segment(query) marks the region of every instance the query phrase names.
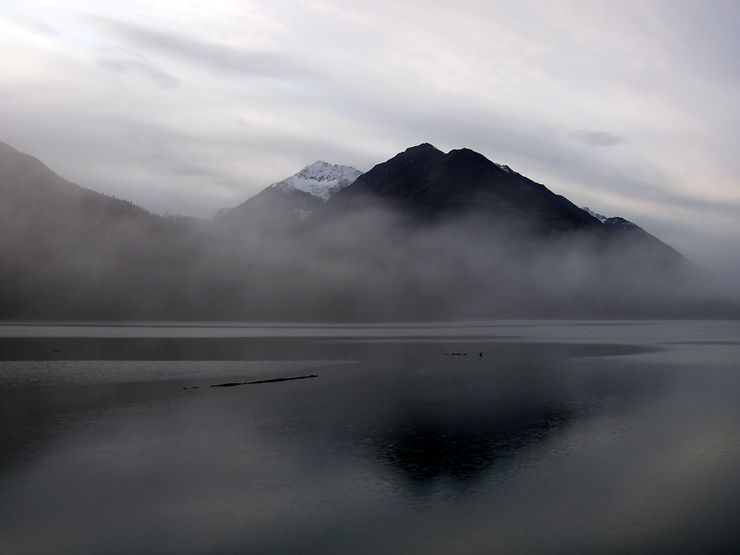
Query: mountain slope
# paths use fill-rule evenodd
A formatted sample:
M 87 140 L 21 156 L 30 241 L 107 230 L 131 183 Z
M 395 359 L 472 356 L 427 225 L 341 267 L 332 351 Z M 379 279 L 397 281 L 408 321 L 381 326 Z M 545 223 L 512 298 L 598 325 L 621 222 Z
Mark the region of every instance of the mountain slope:
M 587 207 L 582 207 L 584 211 L 601 222 L 608 231 L 613 242 L 623 245 L 638 247 L 645 257 L 650 257 L 657 264 L 692 267 L 692 271 L 699 271 L 682 255 L 670 246 L 632 222 L 620 217 L 608 217 L 592 211 Z
M 214 219 L 219 225 L 236 225 L 253 229 L 274 229 L 285 228 L 303 220 L 306 216 L 316 210 L 334 194 L 352 184 L 363 173 L 349 166 L 333 165 L 323 161 L 318 161 L 305 167 L 295 174 L 269 186 L 236 207 L 219 212 Z
M 270 186 L 247 200 L 237 207 L 221 211 L 215 216 L 214 220 L 217 225 L 235 226 L 257 230 L 269 230 L 286 228 L 299 222 L 322 205 L 323 201 L 318 197 L 303 191 L 294 189 L 284 189 Z
M 363 173 L 351 166 L 333 165 L 323 161 L 316 161 L 292 176 L 271 185 L 270 188 L 275 188 L 287 191 L 301 191 L 312 195 L 326 201 L 335 193 L 353 183 Z
M 162 304 L 166 290 L 175 291 L 168 272 L 182 270 L 182 260 L 191 256 L 189 245 L 193 242 L 187 225 L 151 214 L 136 205 L 83 188 L 60 177 L 37 159 L 0 142 L 0 284 L 0 317 L 123 317 L 135 314 L 154 314 Z
M 657 272 L 667 268 L 695 269 L 680 253 L 636 225 L 621 218 L 608 218 L 577 206 L 564 197 L 514 171 L 510 167 L 493 162 L 477 152 L 463 148 L 444 153 L 427 142 L 407 149 L 363 174 L 350 186 L 336 193 L 313 217 L 318 226 L 322 220 L 364 210 L 373 203 L 390 208 L 421 221 L 443 222 L 461 218 L 475 218 L 479 230 L 482 225 L 498 229 L 488 237 L 498 242 L 516 240 L 527 236 L 536 241 L 575 233 L 604 253 L 611 252 L 610 262 L 617 263 L 622 260 Z
M 543 186 L 466 148 L 444 153 L 427 143 L 407 149 L 359 177 L 352 185 L 340 191 L 309 218 L 310 225 L 320 229 L 331 225 L 336 230 L 349 228 L 374 238 L 364 241 L 373 245 L 384 245 L 394 253 L 398 245 L 411 245 L 403 255 L 393 254 L 391 264 L 400 269 L 410 264 L 426 269 L 429 277 L 416 275 L 410 268 L 402 273 L 415 275 L 407 289 L 425 290 L 421 283 L 433 283 L 430 272 L 449 274 L 445 287 L 435 284 L 432 298 L 445 298 L 447 291 L 478 291 L 478 298 L 490 299 L 466 310 L 480 310 L 481 316 L 507 305 L 511 316 L 521 311 L 530 315 L 551 311 L 558 314 L 590 313 L 649 314 L 651 310 L 665 314 L 682 311 L 683 299 L 697 297 L 703 274 L 677 251 L 630 222 L 615 218 L 600 220 Z M 398 225 L 399 216 L 411 224 Z
M 589 230 L 597 234 L 602 233 L 600 223 L 562 196 L 554 194 L 545 187 L 513 171 L 509 167 L 494 163 L 480 154 L 468 149 L 459 149 L 445 153 L 425 143 L 398 154 L 386 162 L 377 165 L 327 202 L 327 210 L 338 212 L 358 209 L 371 199 L 424 218 L 443 218 L 453 214 L 477 213 L 485 215 L 492 220 L 508 220 L 525 224 L 539 231 L 558 232 L 577 230 Z
M 127 201 L 123 201 L 79 186 L 57 175 L 39 160 L 27 154 L 18 151 L 6 143 L 0 142 L 0 193 L 6 199 L 29 202 L 44 203 L 50 200 L 61 202 L 66 206 L 74 204 L 85 206 L 95 206 L 98 211 L 109 216 L 117 214 L 132 214 L 143 217 L 149 213 Z
M 0 141 L 0 217 L 6 230 L 13 230 L 17 233 L 46 234 L 50 239 L 52 234 L 86 233 L 108 229 L 114 225 L 158 226 L 164 223 L 162 219 L 127 201 L 117 199 L 79 186 L 64 179 L 53 172 L 36 158 L 18 151 Z

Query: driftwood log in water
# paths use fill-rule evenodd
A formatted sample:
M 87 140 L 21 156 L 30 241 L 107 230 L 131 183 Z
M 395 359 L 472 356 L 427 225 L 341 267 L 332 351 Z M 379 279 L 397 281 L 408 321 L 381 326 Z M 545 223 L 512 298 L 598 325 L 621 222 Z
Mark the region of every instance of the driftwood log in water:
M 230 382 L 219 384 L 213 384 L 209 387 L 231 387 L 243 385 L 259 384 L 266 383 L 271 383 L 303 379 L 314 378 L 318 377 L 316 374 L 302 376 L 288 377 L 276 378 L 252 381 L 248 382 Z

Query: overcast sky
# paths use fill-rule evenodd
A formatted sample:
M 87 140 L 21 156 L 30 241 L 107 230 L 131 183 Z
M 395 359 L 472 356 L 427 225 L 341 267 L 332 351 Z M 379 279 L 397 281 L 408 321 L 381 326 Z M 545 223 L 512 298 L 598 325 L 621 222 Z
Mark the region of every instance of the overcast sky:
M 628 217 L 708 268 L 740 277 L 740 3 L 736 0 L 507 1 L 365 0 L 342 1 L 154 0 L 0 0 L 0 140 L 41 159 L 57 173 L 83 186 L 132 201 L 152 211 L 209 217 L 219 208 L 236 205 L 259 190 L 318 159 L 368 169 L 409 146 L 428 141 L 443 150 L 467 146 L 602 214 Z

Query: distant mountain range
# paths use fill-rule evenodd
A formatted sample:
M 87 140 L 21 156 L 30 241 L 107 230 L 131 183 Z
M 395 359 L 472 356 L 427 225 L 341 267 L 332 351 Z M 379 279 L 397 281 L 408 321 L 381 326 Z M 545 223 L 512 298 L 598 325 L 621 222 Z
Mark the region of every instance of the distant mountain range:
M 586 208 L 579 208 L 567 199 L 512 170 L 509 166 L 496 163 L 469 149 L 459 149 L 445 153 L 425 143 L 408 149 L 389 160 L 377 165 L 365 174 L 349 166 L 332 165 L 322 161 L 315 162 L 294 175 L 271 185 L 235 208 L 220 212 L 216 219 L 251 229 L 260 228 L 289 227 L 308 218 L 315 223 L 365 209 L 370 205 L 391 207 L 417 219 L 434 220 L 464 215 L 474 215 L 495 222 L 504 220 L 513 225 L 546 235 L 577 231 L 586 232 L 602 239 L 640 244 L 664 264 L 689 264 L 682 255 L 634 223 L 619 217 L 605 217 Z
M 671 314 L 716 310 L 719 305 L 697 277 L 703 273 L 672 248 L 626 219 L 605 217 L 574 204 L 540 184 L 467 148 L 444 153 L 427 143 L 412 147 L 364 173 L 350 167 L 316 162 L 208 221 L 156 216 L 128 202 L 91 191 L 64 180 L 34 158 L 0 142 L 0 217 L 2 221 L 0 318 L 118 318 L 367 319 L 428 317 Z

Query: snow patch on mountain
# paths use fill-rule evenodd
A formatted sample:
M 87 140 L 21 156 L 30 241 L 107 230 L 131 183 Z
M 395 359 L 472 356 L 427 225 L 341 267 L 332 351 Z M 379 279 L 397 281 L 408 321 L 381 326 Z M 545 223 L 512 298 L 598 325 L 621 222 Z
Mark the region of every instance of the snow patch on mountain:
M 591 208 L 585 207 L 581 207 L 581 209 L 590 215 L 598 220 L 602 223 L 603 223 L 609 218 L 601 214 L 595 212 L 590 209 Z
M 507 173 L 516 173 L 507 165 L 505 165 L 497 163 L 494 162 L 495 165 L 500 169 Z
M 603 224 L 612 228 L 619 228 L 627 230 L 635 229 L 642 230 L 639 226 L 630 221 L 620 217 L 608 217 L 590 210 L 588 207 L 582 207 L 580 208 L 593 217 L 597 219 Z
M 325 201 L 338 191 L 352 184 L 363 173 L 353 167 L 330 164 L 324 161 L 318 161 L 305 167 L 297 173 L 269 186 L 286 191 L 297 190 L 313 195 Z
M 619 217 L 609 217 L 602 223 L 613 228 L 619 228 L 628 230 L 635 229 L 641 230 L 641 228 L 632 222 L 623 218 Z

